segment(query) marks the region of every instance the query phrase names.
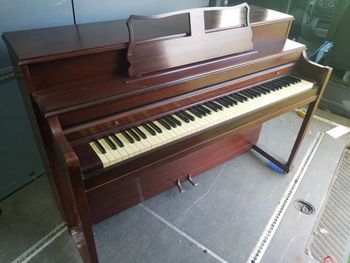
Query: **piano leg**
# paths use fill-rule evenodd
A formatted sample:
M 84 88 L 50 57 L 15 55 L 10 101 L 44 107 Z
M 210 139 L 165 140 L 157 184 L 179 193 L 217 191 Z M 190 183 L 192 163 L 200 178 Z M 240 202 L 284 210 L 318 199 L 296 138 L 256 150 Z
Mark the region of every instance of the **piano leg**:
M 306 133 L 308 129 L 311 122 L 311 119 L 314 113 L 317 108 L 316 105 L 318 104 L 316 100 L 315 102 L 309 104 L 306 114 L 302 123 L 301 127 L 299 131 L 295 142 L 289 157 L 286 163 L 286 166 L 288 167 L 288 171 L 289 170 L 297 152 Z
M 90 211 L 87 200 L 85 190 L 84 183 L 81 176 L 80 169 L 75 169 L 79 167 L 74 167 L 76 168 L 70 169 L 71 180 L 75 198 L 77 211 L 79 215 L 79 222 L 78 227 L 71 229 L 71 232 L 76 244 L 77 244 L 79 251 L 85 263 L 97 263 L 98 259 L 92 226 L 92 220 L 90 215 Z
M 307 110 L 306 114 L 300 128 L 294 144 L 290 154 L 288 158 L 287 162 L 284 163 L 280 161 L 275 157 L 269 154 L 261 148 L 256 145 L 252 146 L 253 151 L 254 150 L 270 161 L 276 165 L 286 173 L 289 173 L 292 163 L 300 146 L 303 139 L 308 129 L 311 122 L 311 118 L 313 114 L 317 108 L 318 101 L 313 101 L 315 102 L 310 103 Z
M 46 147 L 48 151 L 48 155 L 53 169 L 52 171 L 63 206 L 65 214 L 67 218 L 70 231 L 74 239 L 84 263 L 97 263 L 98 259 L 93 232 L 91 215 L 85 191 L 85 187 L 81 173 L 80 164 L 78 159 L 64 135 L 57 116 L 48 118 L 48 127 L 51 135 L 54 139 Z M 74 218 L 72 218 L 71 210 L 73 206 L 74 203 Z M 55 150 L 60 158 L 56 158 L 52 151 Z M 70 180 L 70 184 L 65 179 L 69 174 Z M 70 201 L 70 206 L 67 205 Z

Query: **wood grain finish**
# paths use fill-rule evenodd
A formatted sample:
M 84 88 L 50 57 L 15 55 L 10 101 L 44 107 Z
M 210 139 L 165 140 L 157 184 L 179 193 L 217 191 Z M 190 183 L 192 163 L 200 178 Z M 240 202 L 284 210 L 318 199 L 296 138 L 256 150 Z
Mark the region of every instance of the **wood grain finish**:
M 110 115 L 115 112 L 120 112 L 147 104 L 166 99 L 167 98 L 186 93 L 219 83 L 264 70 L 265 68 L 276 67 L 288 63 L 298 61 L 305 46 L 292 41 L 288 41 L 284 43 L 279 42 L 275 43 L 271 43 L 255 55 L 241 56 L 229 58 L 195 66 L 189 66 L 184 69 L 156 74 L 142 78 L 130 79 L 111 77 L 103 78 L 99 78 L 81 83 L 72 83 L 68 85 L 32 93 L 45 116 L 55 115 L 59 114 L 64 127 L 72 126 L 76 124 L 80 124 L 86 121 L 86 116 L 89 119 L 95 119 Z
M 217 165 L 249 150 L 254 143 L 259 139 L 260 126 L 239 134 L 226 136 L 226 138 L 218 141 L 214 144 L 204 146 L 200 146 L 190 153 L 184 153 L 174 158 L 166 158 L 152 165 L 131 171 L 127 176 L 120 176 L 115 180 L 104 184 L 99 187 L 88 189 L 87 194 L 92 216 L 93 223 L 96 223 L 122 210 L 145 200 L 159 193 L 169 189 L 175 186 L 175 182 L 178 178 L 182 182 L 188 179 L 189 174 L 195 176 Z M 110 201 L 105 202 L 106 198 Z
M 15 66 L 19 66 L 25 83 L 23 93 L 31 96 L 32 101 L 50 162 L 53 176 L 71 233 L 85 262 L 98 263 L 92 224 L 174 186 L 176 180 L 185 180 L 188 174 L 196 175 L 224 161 L 253 148 L 287 172 L 290 168 L 329 78 L 332 69 L 311 63 L 305 56 L 305 46 L 287 39 L 292 19 L 290 15 L 251 6 L 250 21 L 254 49 L 248 52 L 223 57 L 217 54 L 211 59 L 174 68 L 170 65 L 152 70 L 141 68 L 141 72 L 153 71 L 138 77 L 128 77 L 129 62 L 127 57 L 128 37 L 126 22 L 122 20 L 52 28 L 4 33 L 4 38 Z M 88 145 L 89 140 L 204 102 L 223 95 L 289 74 L 294 74 L 302 78 L 315 82 L 315 88 L 311 90 L 203 131 L 191 135 L 102 170 L 101 162 Z M 293 109 L 311 103 L 287 162 L 280 160 L 262 150 L 257 142 L 261 126 L 264 122 Z M 149 30 L 147 23 L 134 29 L 138 43 L 146 44 L 152 49 L 151 42 L 163 43 L 167 40 L 186 37 L 192 32 L 183 16 L 170 18 L 167 22 L 162 20 L 163 25 L 155 30 Z M 207 32 L 225 31 L 219 13 L 204 13 L 204 27 Z M 146 60 L 142 54 L 133 59 Z
M 14 53 L 16 63 L 25 64 L 31 64 L 41 62 L 45 62 L 84 55 L 93 54 L 124 48 L 128 42 L 128 33 L 126 25 L 126 20 L 117 20 L 104 22 L 83 24 L 31 30 L 11 32 L 6 32 L 3 36 L 9 47 Z M 270 23 L 275 23 L 289 21 L 293 21 L 293 16 L 272 10 L 262 8 L 255 6 L 251 6 L 250 20 L 253 31 L 255 27 L 265 26 Z M 143 28 L 136 32 L 142 39 L 147 39 L 151 36 L 156 37 L 160 35 L 182 33 L 181 21 L 171 21 L 171 24 L 160 29 L 160 32 L 151 33 Z
M 215 85 L 210 86 L 188 93 L 164 99 L 158 102 L 138 107 L 134 109 L 124 111 L 106 118 L 101 118 L 97 121 L 93 121 L 73 127 L 65 128 L 65 134 L 67 137 L 73 144 L 81 138 L 90 139 L 100 136 L 104 136 L 106 132 L 116 132 L 122 129 L 125 129 L 132 125 L 137 125 L 148 121 L 174 112 L 179 111 L 197 104 L 200 104 L 217 97 L 225 95 L 241 89 L 250 87 L 261 83 L 265 81 L 269 81 L 287 74 L 291 74 L 295 64 L 291 63 L 265 70 L 250 75 Z M 61 116 L 61 121 L 64 122 L 65 118 Z
M 127 57 L 130 64 L 128 71 L 130 76 L 139 76 L 143 74 L 178 67 L 203 61 L 244 52 L 252 50 L 253 46 L 252 37 L 252 32 L 249 19 L 249 7 L 246 3 L 237 6 L 229 7 L 200 8 L 192 9 L 152 16 L 130 16 L 127 21 L 129 36 L 129 41 Z M 134 22 L 139 21 L 143 24 L 149 20 L 158 20 L 175 16 L 182 16 L 188 14 L 189 33 L 182 36 L 171 35 L 161 39 L 149 39 L 146 41 L 135 41 Z M 225 25 L 229 17 L 231 20 L 231 25 Z
M 83 238 L 77 245 L 83 248 L 78 251 L 81 251 L 83 257 L 89 262 L 96 262 L 98 261 L 95 243 L 92 228 L 92 223 L 88 204 L 85 192 L 85 188 L 81 172 L 79 160 L 75 153 L 66 139 L 60 125 L 57 117 L 51 117 L 48 121 L 48 125 L 59 156 L 63 157 L 65 162 L 63 169 L 69 176 L 73 190 L 75 207 L 77 215 L 77 225 L 72 227 L 80 230 Z M 69 188 L 60 189 L 62 190 L 69 191 Z

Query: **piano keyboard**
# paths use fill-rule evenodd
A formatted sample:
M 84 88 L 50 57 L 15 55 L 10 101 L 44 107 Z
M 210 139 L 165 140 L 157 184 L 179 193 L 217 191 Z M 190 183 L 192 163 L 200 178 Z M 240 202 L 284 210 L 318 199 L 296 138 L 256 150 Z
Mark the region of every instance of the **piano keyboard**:
M 314 83 L 290 76 L 286 76 L 281 78 L 219 98 L 213 100 L 161 118 L 151 122 L 146 123 L 100 139 L 91 141 L 89 144 L 102 162 L 104 168 L 128 159 L 168 143 L 218 124 L 262 108 L 265 106 L 296 95 L 312 88 Z

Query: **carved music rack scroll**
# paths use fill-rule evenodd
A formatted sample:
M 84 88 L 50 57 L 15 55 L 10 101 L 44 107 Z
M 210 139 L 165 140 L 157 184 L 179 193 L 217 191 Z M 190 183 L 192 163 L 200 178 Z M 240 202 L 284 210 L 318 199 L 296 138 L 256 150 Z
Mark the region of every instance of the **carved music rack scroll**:
M 152 16 L 130 16 L 127 23 L 129 34 L 128 60 L 130 64 L 129 71 L 130 76 L 139 76 L 146 73 L 150 73 L 211 59 L 239 53 L 251 50 L 253 48 L 252 35 L 249 18 L 249 6 L 245 3 L 240 5 L 229 7 L 215 7 L 192 9 Z M 150 20 L 154 21 L 173 17 L 178 15 L 182 19 L 187 16 L 189 25 L 189 31 L 182 34 L 175 34 L 164 37 L 157 37 L 150 39 L 135 40 L 135 36 L 134 23 L 137 21 L 143 24 Z

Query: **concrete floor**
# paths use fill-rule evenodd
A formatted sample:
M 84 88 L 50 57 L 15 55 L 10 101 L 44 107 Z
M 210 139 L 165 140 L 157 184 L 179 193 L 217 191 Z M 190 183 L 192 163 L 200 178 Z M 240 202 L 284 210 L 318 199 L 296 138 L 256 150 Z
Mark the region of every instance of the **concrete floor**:
M 314 119 L 295 161 L 292 171 L 287 175 L 277 174 L 268 168 L 265 161 L 251 151 L 216 167 L 196 178 L 199 184 L 196 188 L 188 183 L 184 184 L 186 191 L 181 195 L 175 187 L 94 226 L 95 235 L 100 262 L 104 263 L 111 262 L 131 263 L 166 262 L 178 263 L 183 262 L 246 262 L 301 162 L 318 132 L 328 130 L 334 126 L 319 120 Z M 54 228 L 62 222 L 46 177 L 42 177 L 20 191 L 0 203 L 3 214 L 0 218 L 0 262 L 11 262 L 28 249 Z M 260 144 L 283 158 L 286 158 L 302 119 L 293 112 L 284 115 L 265 124 L 259 140 Z M 305 191 L 321 178 L 327 183 L 331 177 L 346 141 L 346 135 L 336 140 L 326 134 L 305 176 L 307 182 L 299 187 Z M 67 231 L 63 231 L 55 240 L 33 256 L 29 262 L 82 262 Z M 284 221 L 276 234 L 262 262 L 297 262 L 289 253 L 293 253 L 287 249 L 281 254 L 281 244 L 287 244 L 291 238 L 287 223 L 293 215 L 287 213 Z M 326 113 L 319 114 L 330 119 L 348 125 L 348 120 Z M 298 242 L 299 246 L 292 252 L 302 254 L 304 249 L 302 242 Z M 308 229 L 299 238 L 307 242 L 309 233 Z M 293 260 L 286 261 L 287 253 Z M 317 196 L 323 196 L 321 190 Z M 312 229 L 312 221 L 308 227 Z

